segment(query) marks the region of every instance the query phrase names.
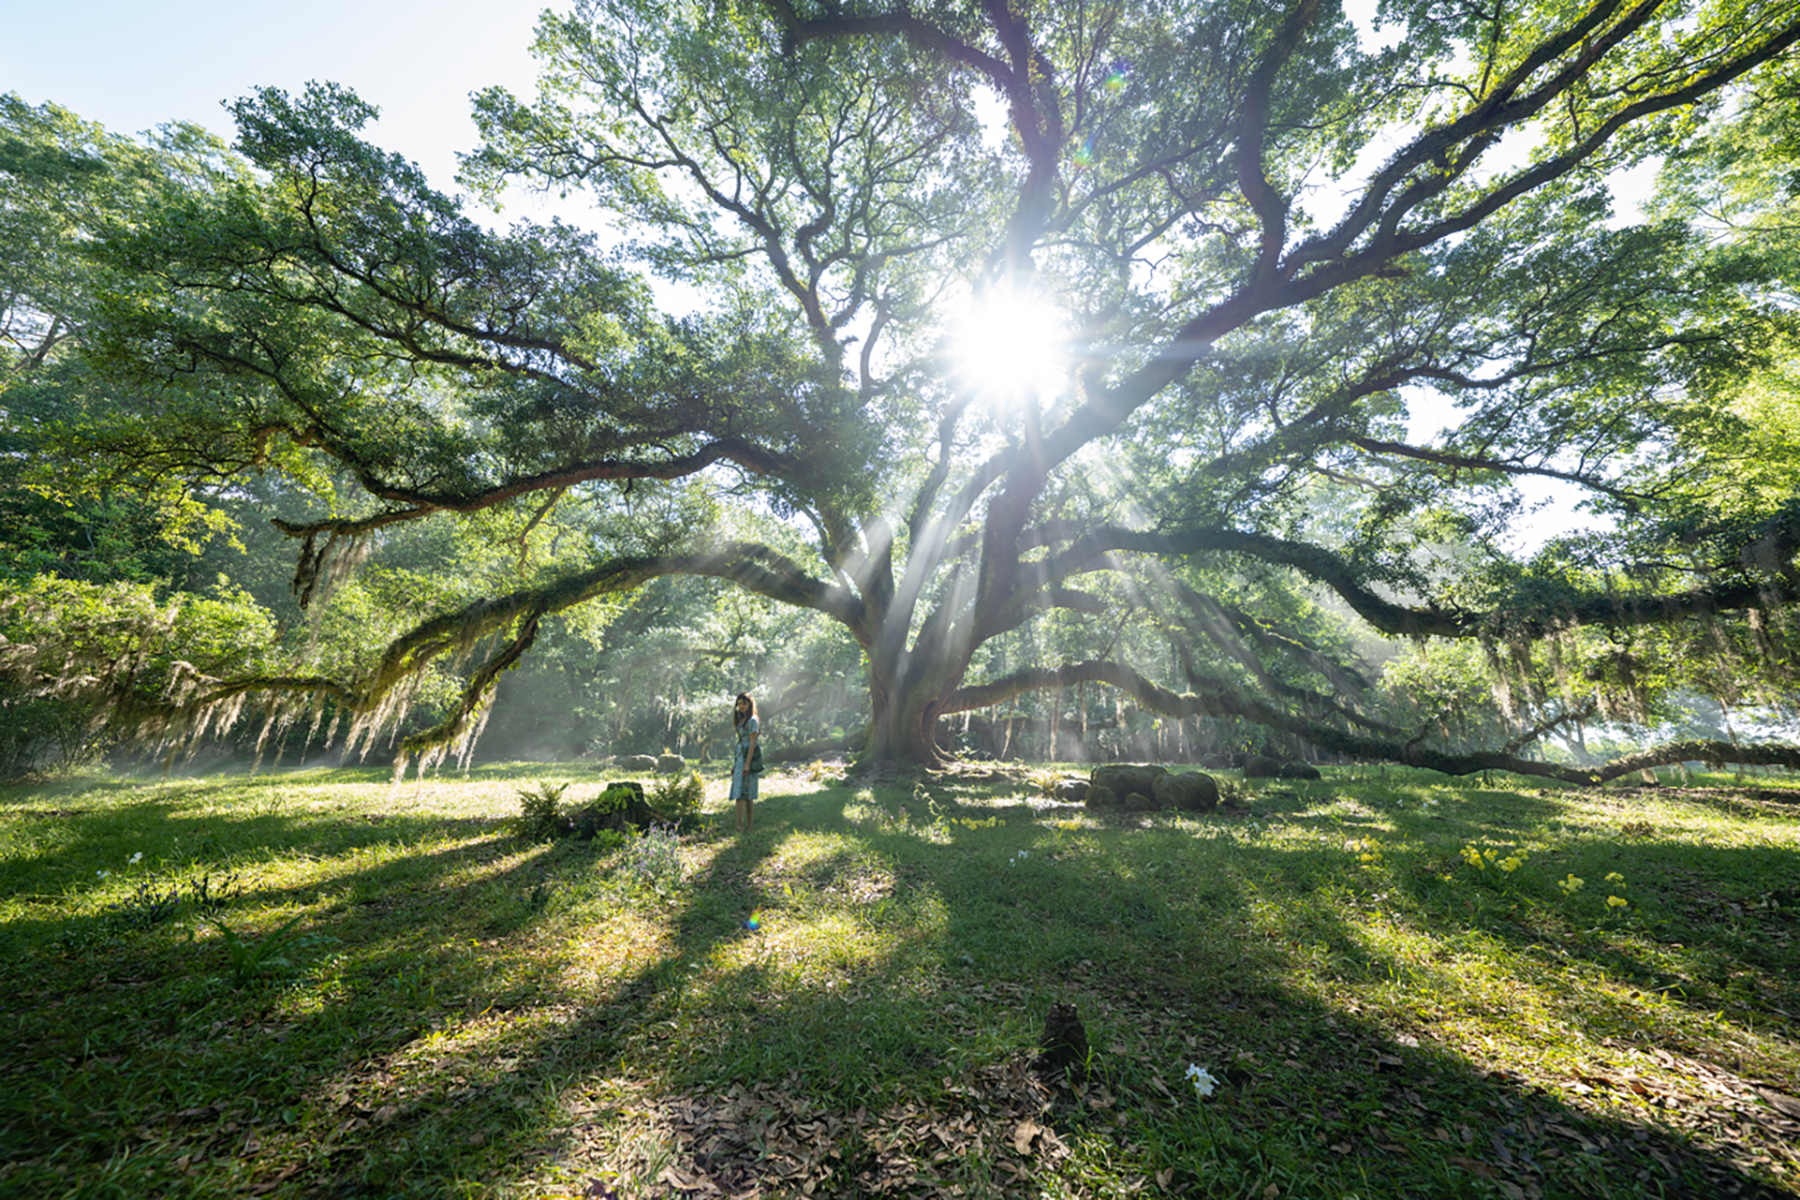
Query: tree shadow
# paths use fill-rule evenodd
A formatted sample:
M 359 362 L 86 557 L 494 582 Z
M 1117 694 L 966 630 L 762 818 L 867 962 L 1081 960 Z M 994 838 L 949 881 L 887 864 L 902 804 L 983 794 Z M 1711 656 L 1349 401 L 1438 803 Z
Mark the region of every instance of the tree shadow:
M 892 863 L 895 885 L 919 894 L 884 896 L 899 923 L 931 926 L 926 939 L 857 956 L 853 971 L 777 985 L 766 962 L 719 968 L 717 951 L 747 934 L 724 914 L 775 902 L 774 873 L 754 870 L 781 861 L 779 845 L 744 846 L 714 879 L 735 889 L 735 901 L 683 923 L 679 947 L 657 975 L 639 978 L 646 1020 L 669 1020 L 669 1038 L 625 1042 L 584 1067 L 601 1073 L 636 1070 L 659 1081 L 675 1131 L 710 1132 L 709 1148 L 684 1160 L 690 1177 L 737 1184 L 772 1177 L 740 1108 L 718 1097 L 744 1094 L 775 1112 L 800 1095 L 799 1116 L 881 1111 L 891 1119 L 909 1096 L 937 1093 L 947 1117 L 1008 1110 L 982 1073 L 1030 1059 L 1046 1006 L 1064 999 L 1089 1014 L 1093 1075 L 1113 1098 L 1127 1096 L 1155 1117 L 1171 1104 L 1167 1085 L 1188 1053 L 1231 1064 L 1230 1112 L 1249 1129 L 1283 1128 L 1276 1163 L 1265 1140 L 1238 1139 L 1239 1174 L 1341 1180 L 1350 1165 L 1376 1173 L 1397 1154 L 1410 1157 L 1432 1194 L 1598 1192 L 1606 1194 L 1770 1195 L 1738 1165 L 1644 1123 L 1575 1110 L 1517 1077 L 1484 1070 L 1467 1056 L 1294 989 L 1264 955 L 1229 955 L 1183 920 L 1194 907 L 1249 910 L 1266 904 L 1269 877 L 1306 879 L 1318 871 L 1307 852 L 1260 850 L 1239 854 L 1235 870 L 1195 880 L 1180 871 L 1184 837 L 1169 837 L 1168 857 L 1131 870 L 1111 855 L 1050 845 L 1025 859 L 998 863 L 953 827 L 941 842 L 917 829 L 846 826 L 842 802 L 815 805 L 806 826 L 852 843 L 807 859 L 795 878 L 856 874 L 873 859 Z M 1306 934 L 1354 970 L 1373 976 L 1400 966 L 1348 927 L 1322 928 L 1314 912 Z M 809 1160 L 835 1187 L 876 1189 L 880 1159 L 861 1144 L 865 1129 L 846 1133 L 855 1152 Z M 1072 1135 L 1111 1135 L 1101 1113 L 1066 1096 L 1052 1110 Z M 1438 1121 L 1430 1135 L 1451 1145 L 1398 1145 L 1390 1112 Z M 921 853 L 953 864 L 907 883 Z M 1026 898 L 1007 876 L 1014 867 L 1040 873 Z M 725 997 L 743 1016 L 699 1028 Z M 688 1046 L 674 1063 L 653 1049 L 679 1040 Z M 1050 964 L 1057 984 L 1012 966 Z M 712 1118 L 684 1126 L 671 1112 L 693 1113 L 696 1104 Z M 551 1040 L 537 1053 L 561 1061 L 566 1046 Z M 890 1093 L 867 1091 L 869 1079 L 885 1080 Z M 1170 905 L 1171 889 L 1184 889 L 1187 905 Z M 801 1175 L 777 1176 L 777 1183 L 800 1185 Z
M 65 1042 L 13 1062 L 91 1104 L 143 1108 L 143 1078 L 166 1091 L 168 1139 L 196 1120 L 238 1126 L 207 1145 L 237 1139 L 234 1170 L 281 1195 L 427 1195 L 455 1177 L 473 1190 L 524 1172 L 589 1184 L 607 1161 L 673 1168 L 658 1186 L 686 1195 L 673 1180 L 758 1181 L 772 1195 L 813 1182 L 835 1195 L 875 1194 L 895 1161 L 937 1162 L 938 1176 L 969 1191 L 1034 1196 L 1062 1146 L 1169 1170 L 1169 1192 L 1329 1194 L 1393 1176 L 1423 1195 L 1774 1195 L 1723 1154 L 1637 1119 L 1576 1109 L 1455 1047 L 1416 1037 L 1414 1024 L 1297 985 L 1296 979 L 1376 980 L 1420 968 L 1344 921 L 1322 893 L 1342 879 L 1346 821 L 1316 821 L 1304 791 L 1264 814 L 1317 836 L 1297 847 L 1207 820 L 1145 821 L 1128 847 L 1057 826 L 1029 805 L 965 810 L 1005 814 L 1005 829 L 957 825 L 899 789 L 862 804 L 841 788 L 766 800 L 750 835 L 701 840 L 708 860 L 674 903 L 595 892 L 595 858 L 561 845 L 528 850 L 481 824 L 451 825 L 463 838 L 440 850 L 358 866 L 355 852 L 390 841 L 420 845 L 448 822 L 411 815 L 343 830 L 332 903 L 313 924 L 356 952 L 319 1004 L 287 1004 L 278 988 L 248 1006 L 230 991 L 176 988 L 149 1000 L 173 1024 L 222 1021 L 200 1061 L 173 1061 L 182 1038 L 127 1049 L 102 1042 L 73 1065 Z M 1050 1003 L 1076 1004 L 1093 1050 L 1082 1087 L 1039 1079 L 1029 1068 Z M 132 1143 L 91 1139 L 52 1110 L 12 1130 L 27 1145 L 71 1137 L 90 1168 Z M 569 892 L 567 904 L 496 921 L 496 895 L 527 896 L 546 881 Z M 309 843 L 306 831 L 257 814 L 226 832 L 275 847 Z M 1194 1061 L 1226 1081 L 1211 1107 L 1198 1104 L 1181 1072 Z M 123 814 L 178 830 L 180 806 L 163 796 Z M 1463 815 L 1417 815 L 1471 839 L 1496 832 Z M 582 946 L 604 947 L 625 969 L 589 978 Z M 125 951 L 105 975 L 127 980 L 152 953 Z M 225 1106 L 208 1118 L 180 1117 L 186 1096 Z M 316 903 L 323 884 L 258 899 Z M 1026 1118 L 1051 1130 L 1011 1153 Z M 300 1056 L 267 1053 L 274 1038 L 318 1048 Z M 243 1157 L 244 1133 L 280 1150 Z M 112 844 L 120 827 L 106 821 L 84 835 Z M 582 944 L 553 955 L 536 939 L 553 937 Z

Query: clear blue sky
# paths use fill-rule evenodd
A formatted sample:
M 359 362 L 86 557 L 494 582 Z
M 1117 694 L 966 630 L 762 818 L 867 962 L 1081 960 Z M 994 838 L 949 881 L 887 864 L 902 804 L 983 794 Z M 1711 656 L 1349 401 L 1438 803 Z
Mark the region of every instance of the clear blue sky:
M 470 117 L 469 93 L 494 83 L 530 96 L 536 72 L 529 51 L 536 20 L 547 0 L 436 0 L 432 3 L 403 3 L 398 0 L 317 0 L 305 4 L 227 3 L 222 0 L 64 0 L 60 3 L 11 0 L 0 7 L 0 92 L 16 92 L 29 104 L 53 101 L 118 133 L 136 133 L 172 120 L 197 121 L 230 140 L 234 128 L 221 104 L 266 84 L 297 92 L 310 79 L 347 85 L 383 111 L 371 139 L 420 163 L 439 188 L 451 189 L 455 151 L 472 149 L 477 139 Z

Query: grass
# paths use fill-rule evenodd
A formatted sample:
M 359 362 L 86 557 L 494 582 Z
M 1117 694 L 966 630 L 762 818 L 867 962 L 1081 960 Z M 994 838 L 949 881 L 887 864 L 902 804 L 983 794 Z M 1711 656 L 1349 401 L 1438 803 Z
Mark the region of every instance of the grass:
M 769 775 L 754 832 L 741 838 L 716 780 L 703 829 L 669 845 L 524 841 L 509 830 L 522 789 L 568 783 L 565 801 L 588 802 L 603 781 L 578 769 L 532 765 L 389 787 L 384 771 L 342 770 L 136 782 L 100 777 L 0 792 L 0 992 L 10 998 L 0 1057 L 0 1194 L 28 1196 L 1108 1196 L 1379 1197 L 1744 1196 L 1800 1194 L 1800 854 L 1800 809 L 1768 782 L 1705 776 L 1684 789 L 1512 789 L 1400 769 L 1265 786 L 1233 813 L 1108 817 L 1045 802 L 1022 774 L 837 783 L 826 771 Z M 1047 1079 L 1032 1066 L 1049 1006 L 1075 1004 L 1090 1048 L 1079 1079 Z M 1220 1081 L 1206 1098 L 1187 1079 L 1190 1063 Z

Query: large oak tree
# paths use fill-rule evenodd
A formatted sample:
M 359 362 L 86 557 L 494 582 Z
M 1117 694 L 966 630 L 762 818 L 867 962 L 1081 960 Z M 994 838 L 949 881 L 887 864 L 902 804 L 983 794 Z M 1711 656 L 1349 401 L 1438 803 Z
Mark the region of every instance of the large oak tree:
M 477 98 L 484 145 L 465 160 L 465 182 L 492 196 L 518 181 L 594 201 L 595 232 L 525 222 L 495 233 L 357 133 L 372 111 L 336 87 L 258 94 L 235 106 L 248 172 L 179 181 L 96 238 L 108 280 L 83 329 L 87 354 L 130 392 L 63 441 L 72 466 L 150 481 L 331 468 L 354 480 L 362 498 L 328 514 L 276 518 L 296 542 L 302 600 L 395 525 L 515 508 L 531 527 L 555 509 L 688 479 L 808 534 L 804 554 L 672 521 L 628 545 L 596 541 L 586 559 L 421 622 L 353 680 L 301 675 L 220 681 L 212 697 L 331 695 L 370 722 L 389 717 L 419 670 L 481 644 L 458 703 L 409 749 L 429 755 L 472 735 L 497 675 L 528 652 L 546 616 L 664 575 L 712 576 L 840 623 L 867 658 L 870 756 L 940 762 L 939 720 L 1031 690 L 1108 684 L 1169 715 L 1237 716 L 1342 751 L 1466 770 L 1492 766 L 1573 775 L 1517 754 L 1566 710 L 1514 706 L 1518 737 L 1454 755 L 1371 710 L 1356 671 L 1316 638 L 1209 586 L 1226 578 L 1331 596 L 1386 636 L 1482 640 L 1501 673 L 1532 674 L 1532 646 L 1598 630 L 1623 648 L 1596 668 L 1628 692 L 1638 630 L 1756 628 L 1749 670 L 1782 671 L 1800 511 L 1790 487 L 1724 506 L 1709 500 L 1755 453 L 1725 398 L 1758 366 L 1786 322 L 1768 255 L 1724 243 L 1681 213 L 1633 226 L 1609 221 L 1608 177 L 1639 162 L 1693 153 L 1706 122 L 1791 77 L 1800 13 L 1791 0 L 1463 6 L 1418 0 L 1382 4 L 1383 50 L 1326 1 L 1192 3 L 585 0 L 539 25 L 540 94 Z M 1122 613 L 1092 581 L 1122 571 L 1184 646 L 1176 688 L 1109 654 L 981 675 L 982 647 L 1053 612 L 1104 632 Z M 1519 514 L 1509 481 L 1533 475 L 1577 486 L 1616 529 L 1576 554 L 1510 555 L 1502 535 Z M 644 271 L 701 298 L 693 316 L 660 315 Z M 1420 406 L 1445 413 L 1442 433 L 1421 435 Z M 1686 745 L 1603 771 L 1702 752 Z

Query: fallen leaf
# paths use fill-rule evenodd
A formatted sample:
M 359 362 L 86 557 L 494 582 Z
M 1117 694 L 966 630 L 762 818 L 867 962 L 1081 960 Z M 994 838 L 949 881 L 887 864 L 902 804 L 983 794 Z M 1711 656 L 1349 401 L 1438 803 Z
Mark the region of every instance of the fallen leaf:
M 1033 1119 L 1027 1118 L 1018 1123 L 1013 1133 L 1012 1140 L 1015 1151 L 1019 1154 L 1024 1155 L 1030 1152 L 1031 1145 L 1040 1128 Z
M 1787 1116 L 1800 1119 L 1800 1099 L 1771 1089 L 1758 1087 L 1754 1089 L 1758 1095 L 1773 1107 Z
M 1174 1173 L 1173 1168 L 1168 1168 L 1157 1172 L 1156 1177 L 1157 1186 L 1161 1188 L 1167 1188 L 1172 1181 Z
M 1598 1148 L 1593 1142 L 1577 1131 L 1559 1123 L 1549 1122 L 1544 1126 L 1547 1130 L 1557 1135 L 1579 1143 L 1585 1151 L 1592 1152 Z

